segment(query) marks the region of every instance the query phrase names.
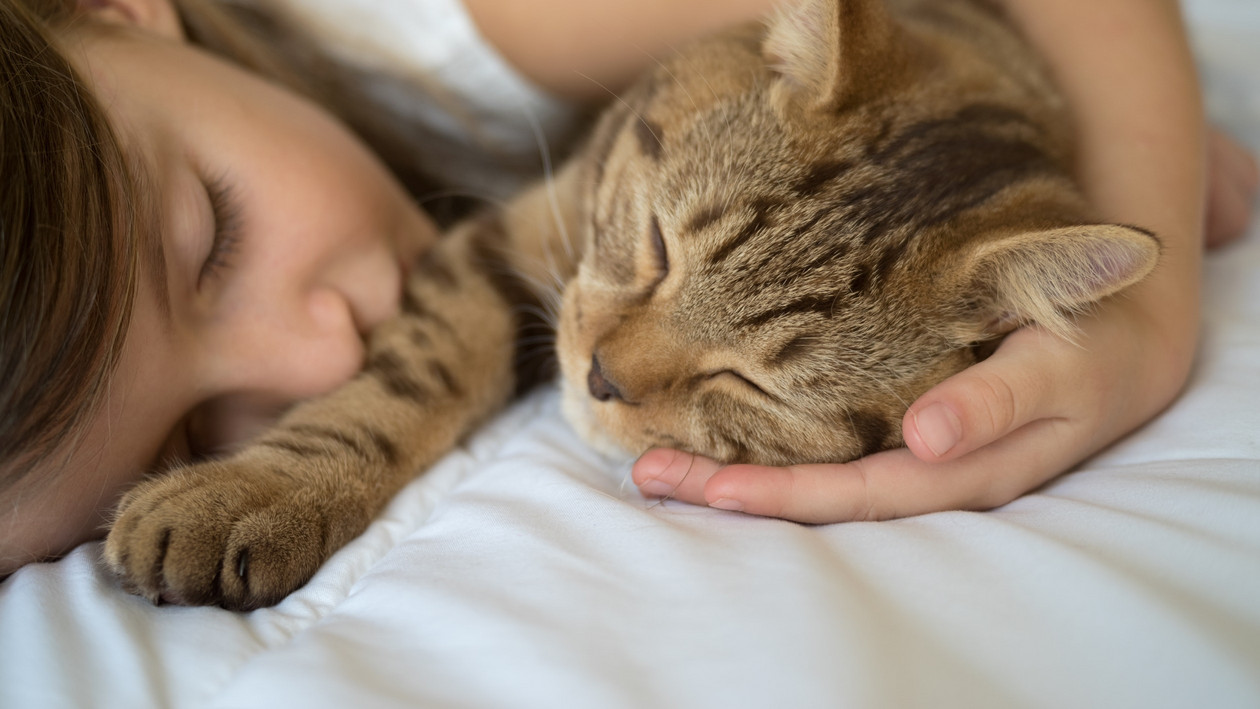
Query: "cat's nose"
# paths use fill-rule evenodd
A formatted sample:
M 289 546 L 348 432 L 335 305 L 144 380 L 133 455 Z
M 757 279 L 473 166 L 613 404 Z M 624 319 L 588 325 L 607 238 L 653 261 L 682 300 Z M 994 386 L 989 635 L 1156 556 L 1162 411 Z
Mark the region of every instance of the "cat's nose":
M 625 400 L 618 388 L 603 375 L 597 354 L 592 354 L 591 364 L 587 379 L 588 388 L 590 395 L 599 401 L 604 402 L 614 399 Z

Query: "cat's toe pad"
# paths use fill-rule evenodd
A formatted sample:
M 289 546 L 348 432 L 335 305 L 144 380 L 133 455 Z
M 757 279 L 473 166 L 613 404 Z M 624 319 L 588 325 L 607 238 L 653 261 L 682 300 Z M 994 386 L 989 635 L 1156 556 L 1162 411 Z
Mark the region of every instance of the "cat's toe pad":
M 307 581 L 331 552 L 367 524 L 351 502 L 285 476 L 223 462 L 207 462 L 141 484 L 125 497 L 105 545 L 105 560 L 127 589 L 152 601 L 194 605 L 216 605 L 241 610 L 274 604 Z

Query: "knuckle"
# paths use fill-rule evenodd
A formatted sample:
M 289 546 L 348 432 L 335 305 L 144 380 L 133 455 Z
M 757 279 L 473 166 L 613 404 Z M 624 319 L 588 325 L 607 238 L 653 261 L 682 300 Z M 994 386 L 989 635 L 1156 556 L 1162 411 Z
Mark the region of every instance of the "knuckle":
M 1003 377 L 990 374 L 986 376 L 976 377 L 972 384 L 973 395 L 966 399 L 967 406 L 978 419 L 972 423 L 979 423 L 988 431 L 994 434 L 1002 433 L 1013 427 L 1019 418 L 1020 399 L 1014 387 Z
M 892 518 L 897 516 L 877 503 L 870 473 L 866 463 L 861 459 L 849 463 L 861 492 L 861 496 L 854 496 L 854 505 L 847 517 L 853 521 L 878 521 Z

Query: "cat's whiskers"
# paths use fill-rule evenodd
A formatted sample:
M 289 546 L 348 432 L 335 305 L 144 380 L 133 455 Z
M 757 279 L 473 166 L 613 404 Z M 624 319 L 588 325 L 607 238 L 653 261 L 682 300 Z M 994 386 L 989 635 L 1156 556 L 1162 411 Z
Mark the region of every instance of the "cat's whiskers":
M 552 289 L 546 291 L 543 295 L 541 304 L 546 310 L 546 315 L 545 320 L 553 325 L 553 327 L 558 326 L 560 319 L 560 312 L 563 304 L 562 291 L 558 289 Z
M 855 422 L 853 420 L 851 410 L 845 409 L 844 411 L 845 417 L 850 427 L 854 442 L 855 441 L 860 441 L 861 437 Z
M 633 465 L 629 465 L 625 467 L 623 475 L 621 477 L 621 481 L 618 487 L 618 494 L 624 499 L 626 492 L 632 484 Z
M 449 188 L 430 192 L 416 200 L 418 204 L 422 206 L 441 199 L 456 197 L 464 197 L 483 202 L 499 210 L 506 208 L 508 200 L 495 196 L 489 193 L 466 189 Z
M 838 357 L 835 362 L 846 368 L 857 376 L 872 382 L 885 390 L 903 406 L 908 409 L 910 404 L 901 396 L 899 392 L 895 389 L 882 378 L 874 378 L 867 376 L 866 368 L 871 366 L 881 368 L 888 372 L 893 378 L 897 378 L 897 372 L 892 367 L 882 360 L 871 355 L 843 345 L 835 345 L 839 349 L 850 354 L 855 355 L 862 360 L 860 364 L 856 362 L 850 362 Z
M 714 101 L 715 105 L 720 103 L 721 96 L 708 79 L 704 71 L 694 71 L 693 74 L 699 77 L 708 89 Z M 734 145 L 733 138 L 733 130 L 730 121 L 725 121 L 724 125 L 726 132 L 724 138 L 727 142 L 723 144 L 730 145 Z M 690 58 L 687 60 L 694 63 L 694 59 Z
M 531 267 L 521 270 L 521 276 L 539 297 L 548 301 L 549 308 L 552 305 L 558 306 L 567 280 L 557 262 L 554 250 L 545 247 L 542 258 L 536 258 L 527 264 Z M 526 262 L 526 257 L 522 254 L 517 256 L 522 262 Z M 532 275 L 539 271 L 544 277 Z
M 696 112 L 700 114 L 700 106 L 693 96 L 673 71 L 657 56 L 645 50 L 640 46 L 636 44 L 634 48 L 654 62 L 671 78 L 674 83 L 688 98 Z M 671 45 L 669 48 L 671 54 L 677 54 L 676 50 Z
M 565 284 L 565 280 L 558 265 L 556 254 L 549 242 L 543 252 L 541 260 L 536 260 L 530 265 L 537 267 L 546 277 L 549 283 L 529 275 L 524 276 L 532 288 L 539 294 L 562 290 Z M 562 228 L 560 230 L 562 244 L 561 247 L 566 254 L 565 258 L 567 262 L 571 263 L 575 261 L 574 249 L 567 231 Z M 548 184 L 548 190 L 553 189 Z M 531 274 L 534 269 L 528 269 Z
M 545 362 L 551 359 L 554 354 L 554 345 L 550 343 L 535 345 L 527 349 L 523 347 L 519 352 L 520 364 L 528 363 L 538 361 Z
M 695 458 L 693 456 L 687 470 L 672 489 L 669 494 L 656 497 L 652 504 L 648 505 L 646 509 L 655 509 L 656 507 L 663 506 L 666 501 L 674 498 L 674 493 L 686 480 L 691 474 L 694 464 Z M 633 463 L 623 477 L 622 482 L 619 489 L 619 493 L 623 495 L 632 481 Z M 681 448 L 682 446 L 674 446 Z
M 555 336 L 548 331 L 547 333 L 531 336 L 523 336 L 518 339 L 518 343 L 524 346 L 538 346 L 537 350 L 541 352 L 544 347 L 549 349 L 553 348 Z
M 553 331 L 557 325 L 558 311 L 547 307 L 522 305 L 518 307 L 519 311 L 534 315 L 539 322 L 535 325 L 538 327 L 545 327 Z
M 561 301 L 565 280 L 554 261 L 554 257 L 548 252 L 546 262 L 542 263 L 535 259 L 529 266 L 540 266 L 540 270 L 546 275 L 546 279 L 541 279 L 533 274 L 535 268 L 519 269 L 517 274 L 540 298 L 548 301 L 548 306 L 558 306 Z M 517 256 L 524 262 L 524 256 Z
M 549 211 L 560 238 L 561 245 L 570 263 L 574 258 L 574 247 L 564 219 L 555 185 L 555 173 L 551 158 L 551 153 L 548 140 L 540 122 L 533 111 L 527 109 L 523 111 L 539 149 L 540 156 L 543 166 L 543 177 L 545 188 L 547 192 Z
M 618 488 L 618 500 L 624 500 L 627 495 L 627 490 L 633 487 L 632 466 L 630 466 L 623 475 L 621 482 Z M 668 498 L 644 499 L 645 504 L 644 509 L 649 510 L 653 510 L 662 507 Z
M 611 89 L 601 82 L 581 72 L 576 72 L 581 76 L 601 88 L 614 98 L 633 114 L 656 141 L 663 150 L 664 146 L 663 142 L 652 126 L 650 122 L 645 119 L 641 112 L 629 103 L 619 94 Z

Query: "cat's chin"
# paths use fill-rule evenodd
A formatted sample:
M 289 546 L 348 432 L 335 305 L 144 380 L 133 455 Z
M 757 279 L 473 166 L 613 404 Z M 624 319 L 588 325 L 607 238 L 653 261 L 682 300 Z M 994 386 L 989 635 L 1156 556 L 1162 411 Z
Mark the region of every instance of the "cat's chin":
M 579 391 L 565 380 L 562 384 L 561 410 L 564 417 L 584 441 L 598 452 L 611 457 L 623 457 L 636 455 L 637 452 L 629 450 L 614 439 L 598 424 L 584 388 Z

